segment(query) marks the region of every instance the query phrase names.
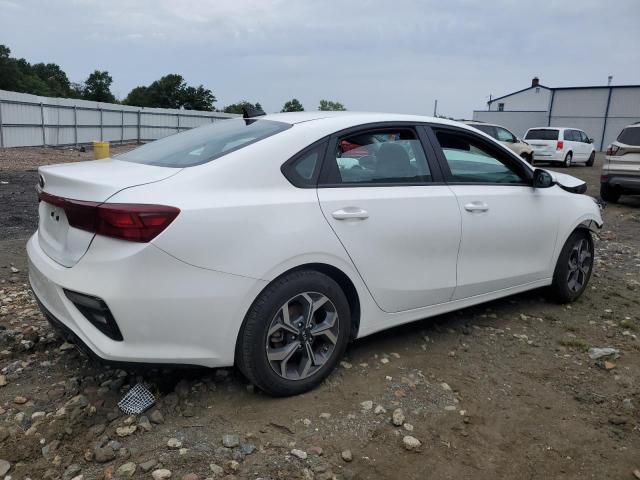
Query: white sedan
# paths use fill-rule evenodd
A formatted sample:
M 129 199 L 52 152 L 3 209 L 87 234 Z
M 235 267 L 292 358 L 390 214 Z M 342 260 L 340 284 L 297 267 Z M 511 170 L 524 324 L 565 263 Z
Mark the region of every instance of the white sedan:
M 158 140 L 110 159 L 39 168 L 39 228 L 27 244 L 30 283 L 47 318 L 69 338 L 93 355 L 106 361 L 203 365 L 210 367 L 237 365 L 252 383 L 272 395 L 293 395 L 313 388 L 334 369 L 349 341 L 387 328 L 547 285 L 559 301 L 572 302 L 584 292 L 592 272 L 594 251 L 590 230 L 603 225 L 599 208 L 577 178 L 533 168 L 488 136 L 457 122 L 419 116 L 341 112 L 304 112 L 225 120 Z

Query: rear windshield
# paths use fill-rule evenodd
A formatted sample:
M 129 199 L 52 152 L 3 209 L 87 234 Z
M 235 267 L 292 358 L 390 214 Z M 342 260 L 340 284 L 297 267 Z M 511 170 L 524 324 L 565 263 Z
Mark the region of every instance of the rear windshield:
M 558 140 L 558 130 L 550 129 L 532 129 L 527 132 L 525 139 L 530 140 Z
M 628 144 L 626 145 L 640 146 L 640 126 L 638 127 L 628 127 L 622 130 L 617 139 L 620 143 Z
M 202 164 L 288 129 L 292 125 L 285 123 L 268 120 L 242 119 L 231 119 L 229 120 L 219 120 L 213 123 L 169 136 L 152 142 L 130 151 L 117 156 L 117 159 L 131 162 L 158 166 L 182 168 Z

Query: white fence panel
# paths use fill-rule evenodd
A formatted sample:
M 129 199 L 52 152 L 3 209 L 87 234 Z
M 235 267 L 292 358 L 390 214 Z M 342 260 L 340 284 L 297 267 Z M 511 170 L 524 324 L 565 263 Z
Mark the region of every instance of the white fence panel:
M 40 97 L 33 95 L 0 90 L 0 147 L 73 145 L 102 140 L 114 142 L 142 141 L 155 139 L 215 121 L 238 117 L 238 115 L 215 112 L 169 109 L 145 108 L 72 99 Z

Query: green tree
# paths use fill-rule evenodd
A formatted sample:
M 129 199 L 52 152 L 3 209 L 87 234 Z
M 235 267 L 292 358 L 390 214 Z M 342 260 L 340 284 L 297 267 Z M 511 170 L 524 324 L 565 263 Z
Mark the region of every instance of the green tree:
M 144 107 L 171 108 L 177 109 L 182 108 L 188 109 L 210 111 L 214 110 L 214 102 L 216 102 L 216 98 L 210 90 L 201 85 L 196 87 L 188 86 L 181 75 L 175 74 L 169 74 L 153 82 L 148 86 L 139 86 L 131 90 L 123 102 L 124 104 Z
M 285 103 L 281 111 L 282 112 L 293 112 L 304 111 L 304 108 L 302 104 L 295 98 L 293 98 Z
M 84 82 L 83 97 L 88 100 L 99 102 L 112 103 L 116 102 L 115 96 L 111 93 L 110 88 L 113 80 L 107 71 L 102 71 L 96 70 L 90 74 L 86 81 Z
M 57 65 L 52 63 L 45 64 L 43 63 L 32 65 L 24 59 L 19 59 L 11 57 L 11 51 L 6 45 L 0 45 L 0 89 L 8 90 L 45 96 L 60 96 L 65 97 L 69 95 L 70 91 L 70 83 L 65 72 Z
M 227 113 L 236 114 L 243 114 L 243 108 L 245 107 L 254 108 L 259 110 L 263 110 L 259 102 L 256 102 L 254 105 L 246 100 L 240 100 L 239 102 L 225 106 L 223 112 Z
M 347 110 L 341 103 L 328 100 L 322 99 L 319 105 L 318 110 L 323 111 L 345 111 Z
M 47 91 L 46 96 L 65 97 L 69 96 L 71 89 L 71 84 L 66 74 L 57 64 L 51 63 L 38 63 L 31 66 L 32 73 L 42 81 Z

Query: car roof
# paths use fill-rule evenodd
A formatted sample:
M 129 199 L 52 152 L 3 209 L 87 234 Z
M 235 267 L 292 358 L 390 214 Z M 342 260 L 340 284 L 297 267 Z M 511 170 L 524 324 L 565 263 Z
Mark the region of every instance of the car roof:
M 374 112 L 342 111 L 310 111 L 308 112 L 298 112 L 276 113 L 258 117 L 260 119 L 278 121 L 288 123 L 293 125 L 297 124 L 310 122 L 326 124 L 334 123 L 342 127 L 346 124 L 350 124 L 354 126 L 362 124 L 381 122 L 405 122 L 428 123 L 467 127 L 463 123 L 441 118 L 425 116 L 405 114 Z
M 548 126 L 545 126 L 541 127 L 532 127 L 527 130 L 564 130 L 569 129 L 574 130 L 583 131 L 582 129 L 575 127 L 564 127 Z

